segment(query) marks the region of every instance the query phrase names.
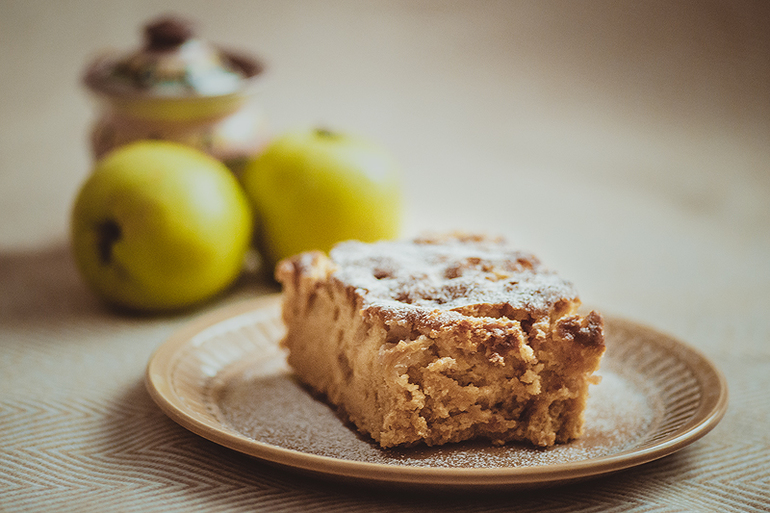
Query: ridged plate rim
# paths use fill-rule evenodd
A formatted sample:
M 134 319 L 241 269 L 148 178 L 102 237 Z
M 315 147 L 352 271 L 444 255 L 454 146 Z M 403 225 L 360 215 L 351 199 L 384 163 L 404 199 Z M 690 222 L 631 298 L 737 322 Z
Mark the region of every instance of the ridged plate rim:
M 653 443 L 642 443 L 613 454 L 571 462 L 520 467 L 468 468 L 431 467 L 365 462 L 312 454 L 255 440 L 236 431 L 221 420 L 212 406 L 207 385 L 180 384 L 177 371 L 182 365 L 202 383 L 209 383 L 226 367 L 237 360 L 239 351 L 224 351 L 220 361 L 201 363 L 197 357 L 201 345 L 213 339 L 224 340 L 245 324 L 254 323 L 276 347 L 280 334 L 280 293 L 268 295 L 226 306 L 194 319 L 172 334 L 152 355 L 147 365 L 145 376 L 146 387 L 152 398 L 166 415 L 188 430 L 213 442 L 270 463 L 327 478 L 381 485 L 462 489 L 514 489 L 561 484 L 598 476 L 634 467 L 669 455 L 695 442 L 712 430 L 725 414 L 728 401 L 727 383 L 723 375 L 709 359 L 696 349 L 666 334 L 632 321 L 616 317 L 604 317 L 609 326 L 644 334 L 645 344 L 658 344 L 655 348 L 676 363 L 689 369 L 694 379 L 698 403 L 686 417 L 675 419 L 674 428 L 652 437 Z

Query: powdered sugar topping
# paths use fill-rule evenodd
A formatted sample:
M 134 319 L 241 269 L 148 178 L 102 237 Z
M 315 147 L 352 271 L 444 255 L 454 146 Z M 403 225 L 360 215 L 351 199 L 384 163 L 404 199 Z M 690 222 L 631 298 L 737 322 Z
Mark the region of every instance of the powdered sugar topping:
M 532 255 L 513 249 L 500 240 L 480 237 L 447 237 L 439 239 L 421 239 L 413 241 L 386 241 L 370 244 L 351 241 L 337 245 L 329 255 L 338 268 L 335 274 L 340 281 L 366 292 L 363 296 L 368 304 L 393 309 L 424 309 L 450 311 L 463 311 L 478 305 L 509 305 L 512 309 L 543 313 L 549 310 L 558 300 L 576 301 L 577 295 L 572 284 L 542 266 L 538 259 Z

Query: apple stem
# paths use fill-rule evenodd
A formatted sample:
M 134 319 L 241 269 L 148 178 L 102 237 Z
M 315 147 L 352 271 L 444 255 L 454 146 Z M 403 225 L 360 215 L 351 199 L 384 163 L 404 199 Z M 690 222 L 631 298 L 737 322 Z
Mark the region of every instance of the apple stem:
M 115 220 L 110 219 L 98 225 L 96 229 L 97 231 L 97 242 L 100 260 L 102 264 L 110 264 L 112 257 L 112 249 L 114 245 L 122 236 L 122 230 Z

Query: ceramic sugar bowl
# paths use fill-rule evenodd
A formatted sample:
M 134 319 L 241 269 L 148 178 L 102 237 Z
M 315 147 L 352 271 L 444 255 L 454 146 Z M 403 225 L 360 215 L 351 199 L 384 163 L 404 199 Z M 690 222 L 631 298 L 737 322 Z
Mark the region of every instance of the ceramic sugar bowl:
M 244 160 L 258 153 L 268 140 L 268 130 L 259 95 L 264 70 L 261 62 L 250 56 L 222 50 L 197 37 L 190 22 L 176 17 L 162 17 L 144 26 L 145 46 L 128 54 L 108 54 L 96 59 L 86 70 L 84 83 L 97 99 L 100 111 L 91 133 L 91 146 L 94 157 L 98 158 L 113 148 L 137 139 L 161 139 L 181 142 L 200 149 L 223 161 L 237 171 Z

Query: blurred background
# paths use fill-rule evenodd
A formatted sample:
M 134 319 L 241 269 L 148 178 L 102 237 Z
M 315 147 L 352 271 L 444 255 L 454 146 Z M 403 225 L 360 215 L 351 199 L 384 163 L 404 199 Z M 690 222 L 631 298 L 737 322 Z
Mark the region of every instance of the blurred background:
M 766 268 L 770 223 L 770 3 L 759 0 L 731 1 L 394 1 L 87 1 L 0 0 L 0 249 L 6 260 L 66 244 L 69 212 L 76 192 L 91 166 L 87 136 L 96 111 L 80 80 L 87 62 L 106 49 L 130 50 L 141 44 L 141 26 L 159 14 L 177 13 L 195 20 L 204 39 L 259 55 L 268 66 L 261 94 L 273 133 L 318 124 L 369 136 L 389 148 L 403 165 L 406 201 L 405 235 L 456 228 L 503 234 L 574 280 L 588 302 L 612 305 L 621 311 L 656 319 L 680 301 L 720 301 L 719 291 L 738 278 L 745 287 L 767 286 L 767 278 L 752 280 L 734 268 Z M 729 298 L 740 309 L 744 294 Z

